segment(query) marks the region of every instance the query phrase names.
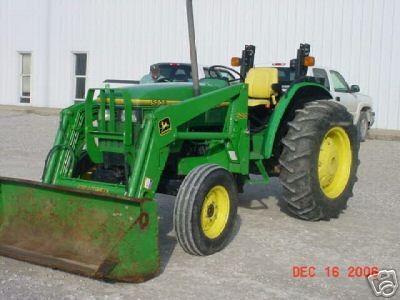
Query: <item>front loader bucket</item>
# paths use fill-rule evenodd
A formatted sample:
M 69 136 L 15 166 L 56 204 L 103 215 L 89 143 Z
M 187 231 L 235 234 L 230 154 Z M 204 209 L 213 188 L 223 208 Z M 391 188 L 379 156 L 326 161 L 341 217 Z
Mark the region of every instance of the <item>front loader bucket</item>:
M 159 258 L 157 209 L 155 202 L 148 199 L 136 199 L 33 182 L 0 177 L 0 255 L 5 256 L 91 277 L 121 281 L 134 282 L 141 282 L 156 276 L 159 271 Z

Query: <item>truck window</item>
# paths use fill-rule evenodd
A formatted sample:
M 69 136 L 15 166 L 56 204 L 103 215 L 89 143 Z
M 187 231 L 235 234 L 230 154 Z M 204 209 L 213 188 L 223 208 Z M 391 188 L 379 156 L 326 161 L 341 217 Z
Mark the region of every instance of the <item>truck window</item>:
M 161 75 L 171 81 L 176 80 L 175 76 L 181 77 L 187 79 L 191 78 L 191 65 L 185 64 L 181 64 L 169 63 L 171 64 L 165 63 L 161 63 L 163 64 L 159 64 L 160 72 Z
M 205 78 L 210 78 L 209 69 L 207 67 L 203 67 L 203 71 L 204 71 Z
M 349 87 L 342 75 L 339 72 L 335 71 L 330 71 L 330 72 L 332 79 L 332 83 L 336 92 L 349 92 Z
M 290 85 L 293 80 L 294 82 L 295 76 L 295 70 L 288 67 L 279 67 L 278 70 L 278 82 L 284 85 Z
M 330 86 L 327 72 L 323 69 L 317 68 L 313 68 L 313 76 L 317 78 L 322 79 L 322 81 L 321 83 L 329 90 L 330 90 Z

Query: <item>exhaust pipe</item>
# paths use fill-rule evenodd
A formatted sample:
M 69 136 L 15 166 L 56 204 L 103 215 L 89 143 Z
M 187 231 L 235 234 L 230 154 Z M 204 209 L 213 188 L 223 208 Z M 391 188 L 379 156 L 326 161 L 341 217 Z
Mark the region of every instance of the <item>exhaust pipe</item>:
M 195 40 L 195 35 L 194 22 L 193 11 L 192 0 L 186 0 L 186 6 L 188 25 L 189 40 L 190 48 L 190 57 L 192 70 L 193 90 L 194 96 L 198 96 L 200 94 L 199 83 L 198 65 L 197 60 L 197 56 Z

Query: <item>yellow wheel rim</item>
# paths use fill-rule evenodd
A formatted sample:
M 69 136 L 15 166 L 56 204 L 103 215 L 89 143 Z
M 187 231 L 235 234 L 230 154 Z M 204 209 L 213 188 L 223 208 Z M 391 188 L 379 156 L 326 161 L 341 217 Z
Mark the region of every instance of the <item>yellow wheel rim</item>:
M 205 236 L 211 239 L 217 238 L 223 231 L 227 223 L 229 215 L 230 207 L 230 201 L 228 191 L 221 185 L 215 186 L 209 191 L 204 200 L 201 211 L 201 224 L 202 230 Z
M 318 162 L 318 174 L 320 186 L 325 195 L 329 198 L 333 200 L 339 196 L 345 189 L 349 179 L 350 175 L 352 160 L 352 154 L 350 141 L 348 136 L 344 129 L 340 127 L 332 127 L 326 134 L 321 144 Z

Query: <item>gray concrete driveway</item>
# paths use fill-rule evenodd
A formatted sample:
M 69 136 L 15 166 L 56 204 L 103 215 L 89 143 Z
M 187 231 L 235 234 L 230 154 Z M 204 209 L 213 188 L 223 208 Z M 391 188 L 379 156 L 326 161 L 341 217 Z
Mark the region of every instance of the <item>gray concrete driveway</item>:
M 246 187 L 245 193 L 240 195 L 239 220 L 235 237 L 225 250 L 209 257 L 196 257 L 186 254 L 177 243 L 172 227 L 172 213 L 174 197 L 158 195 L 157 199 L 160 209 L 160 238 L 162 273 L 156 278 L 141 284 L 107 283 L 6 258 L 0 256 L 0 299 L 375 299 L 365 278 L 348 277 L 348 267 L 377 266 L 381 268 L 396 268 L 400 278 L 400 142 L 368 141 L 362 144 L 360 156 L 362 162 L 358 173 L 359 179 L 347 209 L 340 217 L 329 222 L 307 222 L 292 218 L 280 210 L 279 202 L 281 187 L 277 180 L 272 180 L 271 185 Z M 39 180 L 46 154 L 50 147 L 58 125 L 58 117 L 26 113 L 22 111 L 8 111 L 0 109 L 0 176 L 14 177 Z M 316 267 L 316 276 L 312 278 L 293 278 L 292 268 L 299 265 Z M 340 270 L 338 278 L 328 277 L 324 268 L 338 266 Z

